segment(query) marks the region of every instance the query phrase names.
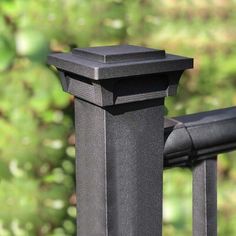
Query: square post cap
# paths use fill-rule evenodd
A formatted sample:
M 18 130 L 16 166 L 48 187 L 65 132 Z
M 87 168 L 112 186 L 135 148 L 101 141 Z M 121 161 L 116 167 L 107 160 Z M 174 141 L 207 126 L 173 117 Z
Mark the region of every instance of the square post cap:
M 119 45 L 115 46 L 109 46 L 82 48 L 75 48 L 69 53 L 53 53 L 48 56 L 48 64 L 54 65 L 60 72 L 63 89 L 68 92 L 83 99 L 101 106 L 152 99 L 175 94 L 180 76 L 184 70 L 193 67 L 193 59 L 176 55 L 168 54 L 164 50 L 160 50 L 137 46 L 127 45 Z M 101 91 L 94 91 L 95 96 L 99 94 L 103 96 L 105 89 L 109 95 L 111 100 L 109 102 L 107 96 L 100 98 L 96 101 L 91 98 L 92 94 L 88 98 L 84 96 L 85 91 L 81 91 L 82 88 L 91 91 L 85 84 L 79 86 L 79 81 L 84 83 L 96 85 L 94 88 L 100 85 Z M 116 86 L 121 79 L 122 81 L 118 87 Z M 110 96 L 112 92 L 114 96 Z M 75 79 L 78 85 L 76 86 Z M 145 87 L 143 91 L 142 87 Z

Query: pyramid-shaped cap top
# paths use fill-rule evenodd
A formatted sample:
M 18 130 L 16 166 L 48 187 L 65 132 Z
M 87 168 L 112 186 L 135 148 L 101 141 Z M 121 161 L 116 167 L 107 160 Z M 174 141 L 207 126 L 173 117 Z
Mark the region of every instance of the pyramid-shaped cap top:
M 100 47 L 80 48 L 76 48 L 71 52 L 81 58 L 88 59 L 98 62 L 105 63 L 114 63 L 125 62 L 140 61 L 149 60 L 160 59 L 165 58 L 165 51 L 163 50 L 159 50 L 148 48 L 138 46 L 126 45 L 121 45 L 117 46 L 106 46 Z
M 153 49 L 144 47 L 128 45 L 119 45 L 115 46 L 108 46 L 84 48 L 75 48 L 69 53 L 53 53 L 48 58 L 48 63 L 54 65 L 60 70 L 76 74 L 96 80 L 108 79 L 120 77 L 124 77 L 140 75 L 160 73 L 184 70 L 193 67 L 193 59 L 169 54 L 166 54 L 164 50 Z

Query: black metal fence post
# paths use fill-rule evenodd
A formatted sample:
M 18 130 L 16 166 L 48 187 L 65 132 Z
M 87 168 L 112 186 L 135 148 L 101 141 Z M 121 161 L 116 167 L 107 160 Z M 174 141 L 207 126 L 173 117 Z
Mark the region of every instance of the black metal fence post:
M 200 161 L 193 166 L 193 236 L 217 236 L 217 156 L 209 159 Z
M 193 66 L 193 59 L 167 54 L 162 50 L 156 50 L 142 47 L 123 45 L 125 46 L 115 46 L 79 49 L 75 49 L 70 53 L 58 53 L 50 55 L 48 61 L 60 71 L 62 86 L 65 91 L 75 95 L 76 158 L 77 162 L 76 170 L 78 211 L 77 222 L 77 236 L 162 236 L 162 191 L 164 122 L 164 96 L 175 95 L 179 79 L 183 71 Z

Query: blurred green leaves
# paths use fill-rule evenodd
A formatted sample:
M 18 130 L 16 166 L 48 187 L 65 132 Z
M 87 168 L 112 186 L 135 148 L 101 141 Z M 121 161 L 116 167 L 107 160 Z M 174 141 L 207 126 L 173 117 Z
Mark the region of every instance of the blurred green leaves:
M 11 41 L 5 37 L 4 36 L 0 36 L 0 67 L 0 71 L 3 71 L 9 67 L 12 63 L 14 59 L 15 53 L 14 45 L 12 45 Z
M 25 29 L 20 31 L 16 34 L 16 47 L 18 55 L 27 57 L 31 60 L 34 61 L 39 61 L 45 62 L 47 56 L 49 52 L 49 44 L 44 36 L 41 32 L 35 30 L 29 29 Z
M 32 22 L 37 6 L 41 6 L 41 14 L 44 10 L 42 3 L 36 3 L 17 0 L 15 1 L 1 1 L 0 6 L 0 112 L 0 203 L 1 207 L 0 216 L 0 235 L 4 236 L 61 235 L 73 234 L 75 232 L 74 223 L 75 218 L 70 216 L 66 209 L 74 208 L 74 203 L 69 202 L 74 190 L 74 164 L 72 159 L 67 155 L 66 150 L 71 130 L 72 122 L 69 109 L 67 113 L 62 112 L 70 107 L 70 97 L 62 92 L 60 83 L 54 72 L 46 64 L 46 58 L 50 50 L 51 39 Z M 60 234 L 56 233 L 61 226 Z M 32 7 L 36 9 L 31 11 Z

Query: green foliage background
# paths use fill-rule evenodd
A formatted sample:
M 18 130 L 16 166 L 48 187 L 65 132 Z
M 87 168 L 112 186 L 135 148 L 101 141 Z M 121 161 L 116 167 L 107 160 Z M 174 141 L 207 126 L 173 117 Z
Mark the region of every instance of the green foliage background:
M 74 47 L 80 47 L 129 43 L 164 49 L 172 53 L 181 54 L 195 58 L 195 69 L 187 72 L 182 79 L 177 97 L 167 99 L 166 105 L 171 116 L 236 105 L 236 1 L 230 0 L 93 0 L 1 0 L 0 5 L 0 236 L 70 236 L 75 235 L 75 204 L 73 110 L 73 98 L 62 92 L 56 71 L 46 65 L 46 56 L 51 51 L 67 51 Z M 191 174 L 189 170 L 166 170 L 164 178 L 164 235 L 186 236 L 191 235 Z M 236 235 L 236 162 L 232 153 L 220 158 L 218 169 L 219 177 L 219 235 L 224 236 Z

